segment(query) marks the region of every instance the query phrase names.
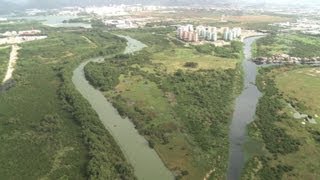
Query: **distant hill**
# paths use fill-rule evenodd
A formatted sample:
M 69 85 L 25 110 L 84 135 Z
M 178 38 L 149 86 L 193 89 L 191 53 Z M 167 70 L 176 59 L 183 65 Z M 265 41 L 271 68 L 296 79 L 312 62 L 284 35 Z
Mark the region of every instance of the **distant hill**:
M 10 2 L 0 0 L 0 14 L 7 14 L 13 12 L 15 10 L 20 10 L 23 8 L 20 5 Z
M 220 3 L 236 3 L 234 2 L 241 3 L 276 3 L 291 4 L 292 0 L 14 0 L 16 1 L 10 0 L 0 0 L 0 14 L 8 13 L 13 10 L 19 10 L 29 8 L 56 8 L 66 6 L 73 6 L 77 5 L 78 6 L 97 5 L 118 4 L 133 4 L 156 5 L 163 5 L 172 6 L 183 5 L 187 6 L 194 5 L 200 5 L 205 6 Z M 315 3 L 320 4 L 320 0 L 306 0 L 297 2 L 301 3 Z
M 13 7 L 20 8 L 22 7 L 27 8 L 56 8 L 58 7 L 79 5 L 82 6 L 91 5 L 112 4 L 130 4 L 161 5 L 173 5 L 171 6 L 180 5 L 204 5 L 211 4 L 219 2 L 230 2 L 233 0 L 223 0 L 225 1 L 217 0 L 21 0 L 13 1 L 16 3 L 11 2 L 8 0 L 0 0 L 1 7 L 0 8 L 0 12 L 7 9 L 6 6 L 10 4 L 10 9 L 15 8 Z

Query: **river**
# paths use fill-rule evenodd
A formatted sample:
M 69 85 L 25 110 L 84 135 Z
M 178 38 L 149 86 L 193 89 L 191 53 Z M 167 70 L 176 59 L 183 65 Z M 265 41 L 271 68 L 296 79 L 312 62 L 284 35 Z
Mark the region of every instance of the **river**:
M 236 104 L 230 129 L 229 138 L 230 143 L 229 154 L 229 166 L 227 176 L 227 180 L 236 180 L 240 179 L 242 170 L 245 162 L 243 146 L 246 140 L 247 136 L 247 125 L 253 121 L 255 116 L 256 107 L 259 99 L 262 95 L 258 89 L 255 84 L 256 80 L 258 66 L 251 61 L 251 46 L 254 41 L 261 37 L 251 37 L 244 40 L 245 45 L 244 50 L 245 58 L 242 65 L 244 72 L 244 89 L 241 94 L 236 100 Z
M 173 175 L 165 166 L 155 151 L 149 147 L 147 142 L 144 137 L 139 134 L 134 125 L 129 119 L 121 117 L 111 103 L 109 103 L 102 93 L 89 84 L 84 75 L 84 68 L 87 63 L 94 61 L 99 61 L 104 60 L 101 58 L 94 58 L 82 63 L 73 73 L 72 80 L 76 88 L 89 103 L 96 112 L 106 128 L 109 131 L 120 147 L 125 156 L 134 168 L 135 174 L 139 180 L 172 180 L 174 179 Z M 127 47 L 124 53 L 133 53 L 142 50 L 146 45 L 129 37 L 120 36 L 127 39 Z

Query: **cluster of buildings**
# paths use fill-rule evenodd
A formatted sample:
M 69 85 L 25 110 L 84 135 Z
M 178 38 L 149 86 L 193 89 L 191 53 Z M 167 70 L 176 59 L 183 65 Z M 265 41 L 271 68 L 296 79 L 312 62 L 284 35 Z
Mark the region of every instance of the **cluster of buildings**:
M 216 41 L 219 39 L 218 34 L 222 34 L 222 39 L 226 41 L 231 41 L 236 39 L 240 37 L 242 32 L 241 28 L 234 28 L 230 29 L 229 27 L 222 28 L 218 28 L 210 26 L 203 26 L 201 25 L 194 28 L 194 26 L 189 24 L 189 25 L 182 26 L 178 27 L 177 32 L 177 37 L 182 40 L 188 42 L 197 42 L 202 40 L 211 41 Z
M 177 31 L 177 35 L 179 39 L 189 42 L 198 42 L 199 40 L 199 35 L 194 29 L 193 25 L 187 25 L 185 26 L 180 26 Z
M 125 29 L 136 28 L 143 27 L 149 22 L 154 22 L 153 18 L 151 17 L 142 18 L 140 17 L 136 18 L 130 17 L 126 17 L 120 18 L 122 17 L 118 18 L 103 20 L 104 24 L 109 28 L 114 28 Z
M 276 23 L 272 25 L 274 25 L 283 28 L 282 32 L 283 31 L 285 32 L 292 31 L 299 31 L 306 34 L 316 35 L 320 35 L 320 20 L 312 20 L 305 18 L 301 18 L 303 19 L 299 19 L 295 22 Z
M 5 37 L 18 36 L 32 36 L 41 34 L 41 30 L 28 30 L 24 31 L 7 31 L 4 33 L 0 34 L 0 35 Z
M 95 14 L 101 17 L 114 16 L 120 16 L 129 15 L 127 11 L 121 6 L 99 6 L 101 7 L 94 6 L 90 6 L 92 7 L 87 7 L 83 10 L 87 13 L 90 14 Z
M 27 30 L 25 31 L 8 31 L 4 33 L 0 33 L 0 45 L 7 44 L 17 44 L 25 42 L 30 41 L 38 40 L 47 38 L 47 36 L 41 35 L 41 31 L 39 30 Z
M 225 28 L 223 35 L 223 39 L 228 41 L 232 41 L 240 37 L 242 32 L 242 29 L 240 28 L 234 28 L 230 29 L 228 26 L 227 28 Z
M 287 54 L 277 54 L 270 57 L 260 57 L 253 59 L 253 63 L 254 62 L 257 64 L 307 64 L 316 65 L 320 65 L 320 57 L 294 57 Z
M 201 40 L 202 39 L 210 41 L 217 41 L 218 37 L 218 34 L 217 29 L 218 28 L 214 27 L 197 26 L 196 28 L 196 32 L 199 36 Z
M 129 20 L 125 19 L 127 20 L 106 20 L 104 23 L 107 27 L 112 28 L 127 29 L 133 28 L 137 28 L 137 26 L 133 21 Z

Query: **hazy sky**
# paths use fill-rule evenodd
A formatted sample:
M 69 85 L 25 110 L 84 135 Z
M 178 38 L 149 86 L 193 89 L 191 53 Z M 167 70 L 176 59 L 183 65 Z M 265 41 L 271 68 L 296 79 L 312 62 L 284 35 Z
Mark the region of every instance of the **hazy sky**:
M 315 3 L 320 4 L 320 0 L 271 0 L 203 0 L 201 1 L 214 2 L 240 2 L 259 3 L 263 3 L 282 4 L 304 4 Z M 128 1 L 122 0 L 56 0 L 57 4 L 59 2 L 65 2 L 63 3 L 70 2 L 76 2 L 81 3 L 96 2 L 117 3 L 122 2 L 134 2 L 134 1 L 126 0 Z M 56 2 L 53 0 L 0 0 L 1 3 L 1 1 L 5 1 L 22 5 L 29 2 L 35 3 L 39 2 L 39 4 L 46 4 L 46 3 L 50 4 L 54 4 Z M 162 2 L 188 2 L 188 0 L 135 0 L 136 3 L 137 2 L 143 2 L 147 3 L 149 2 L 153 3 L 153 2 L 157 3 Z M 193 2 L 198 2 L 195 0 L 193 0 Z
M 260 3 L 262 2 L 277 3 L 281 2 L 282 3 L 291 3 L 296 1 L 293 0 L 239 0 L 243 2 L 245 2 L 243 1 L 250 2 Z M 29 1 L 31 0 L 3 0 L 5 1 L 17 3 L 24 3 Z M 317 3 L 315 2 L 320 2 L 320 0 L 300 0 L 295 2 L 299 2 L 301 3 L 306 2 L 304 3 L 308 2 L 312 2 Z M 220 0 L 220 2 L 223 2 L 223 0 Z M 40 1 L 44 1 L 42 0 L 37 0 Z M 87 0 L 88 2 L 91 0 Z M 234 0 L 235 2 L 238 0 Z M 107 0 L 106 1 L 107 3 Z

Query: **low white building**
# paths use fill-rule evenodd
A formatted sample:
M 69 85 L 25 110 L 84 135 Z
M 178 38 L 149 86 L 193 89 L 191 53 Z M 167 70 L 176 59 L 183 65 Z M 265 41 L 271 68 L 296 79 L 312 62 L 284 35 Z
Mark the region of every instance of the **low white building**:
M 0 22 L 3 22 L 9 20 L 6 18 L 1 18 L 0 16 Z
M 6 32 L 2 34 L 2 36 L 9 37 L 13 36 L 17 36 L 19 34 L 15 31 L 6 31 Z
M 19 31 L 18 34 L 21 35 L 34 35 L 41 34 L 41 30 L 27 30 L 25 31 Z
M 104 6 L 100 7 L 92 6 L 93 7 L 89 7 L 85 8 L 85 12 L 89 13 L 98 14 L 96 15 L 104 17 L 109 16 L 116 16 L 127 15 L 129 14 L 125 11 L 124 7 L 120 6 Z
M 121 29 L 124 29 L 137 28 L 138 26 L 130 20 L 126 19 L 124 20 L 108 20 L 104 22 L 106 26 L 113 27 Z

